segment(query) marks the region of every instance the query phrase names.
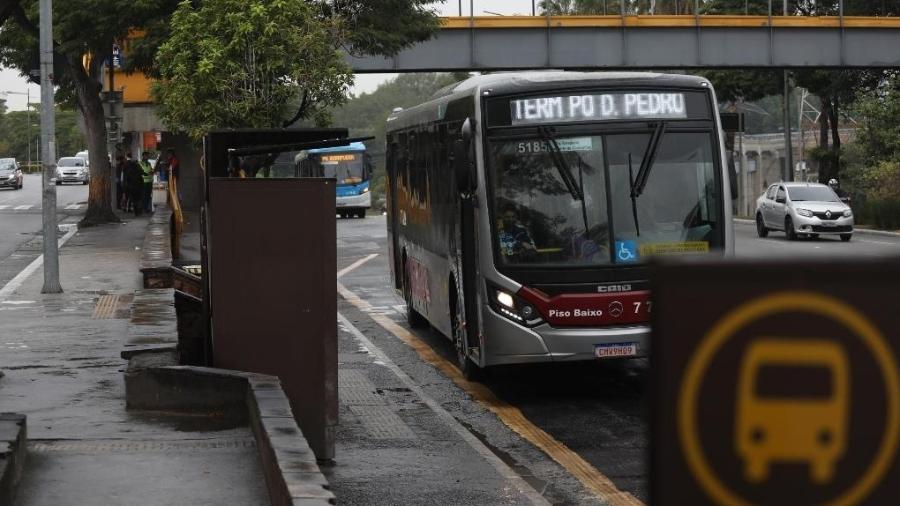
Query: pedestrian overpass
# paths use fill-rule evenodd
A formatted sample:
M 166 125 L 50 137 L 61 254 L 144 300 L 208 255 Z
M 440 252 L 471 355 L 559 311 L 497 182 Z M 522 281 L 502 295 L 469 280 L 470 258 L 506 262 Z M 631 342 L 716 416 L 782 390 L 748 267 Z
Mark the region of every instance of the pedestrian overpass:
M 347 56 L 347 61 L 356 72 L 484 71 L 518 69 L 662 69 L 721 68 L 877 68 L 900 67 L 900 17 L 846 17 L 662 15 L 642 16 L 621 16 L 507 16 L 442 18 L 443 25 L 435 37 L 408 49 L 391 58 Z

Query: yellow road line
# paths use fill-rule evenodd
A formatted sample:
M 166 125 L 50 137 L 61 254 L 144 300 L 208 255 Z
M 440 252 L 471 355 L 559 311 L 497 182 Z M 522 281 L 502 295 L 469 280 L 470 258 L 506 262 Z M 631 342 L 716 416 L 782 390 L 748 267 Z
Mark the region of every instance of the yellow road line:
M 480 383 L 471 382 L 465 379 L 454 364 L 439 355 L 429 346 L 412 333 L 386 316 L 379 314 L 368 315 L 379 325 L 416 351 L 422 360 L 436 368 L 449 378 L 456 384 L 497 416 L 505 425 L 543 451 L 602 500 L 613 506 L 640 506 L 642 502 L 629 493 L 619 490 L 613 482 L 573 451 L 527 419 L 519 409 L 496 397 L 492 391 Z M 342 297 L 361 311 L 368 312 L 372 309 L 371 304 L 364 300 L 341 284 L 337 283 L 338 292 Z

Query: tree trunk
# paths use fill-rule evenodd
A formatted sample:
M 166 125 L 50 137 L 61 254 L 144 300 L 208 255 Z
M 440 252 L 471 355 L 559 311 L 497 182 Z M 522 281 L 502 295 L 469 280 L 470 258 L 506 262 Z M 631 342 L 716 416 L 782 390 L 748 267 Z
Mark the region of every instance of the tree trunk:
M 828 152 L 829 144 L 828 138 L 829 134 L 829 115 L 827 111 L 830 107 L 830 103 L 826 98 L 821 98 L 821 112 L 819 116 L 819 149 L 819 162 L 818 179 L 820 183 L 827 183 L 830 172 L 830 164 L 827 156 L 823 156 Z
M 112 208 L 111 195 L 111 185 L 115 183 L 108 157 L 106 140 L 107 134 L 104 112 L 100 96 L 100 85 L 85 72 L 83 68 L 73 68 L 71 73 L 75 75 L 77 101 L 85 122 L 90 163 L 90 172 L 91 176 L 87 211 L 79 225 L 83 227 L 120 221 Z
M 832 168 L 831 177 L 840 180 L 841 172 L 841 140 L 839 134 L 839 99 L 835 96 L 832 100 L 832 107 L 829 108 L 829 121 L 831 126 L 832 136 Z

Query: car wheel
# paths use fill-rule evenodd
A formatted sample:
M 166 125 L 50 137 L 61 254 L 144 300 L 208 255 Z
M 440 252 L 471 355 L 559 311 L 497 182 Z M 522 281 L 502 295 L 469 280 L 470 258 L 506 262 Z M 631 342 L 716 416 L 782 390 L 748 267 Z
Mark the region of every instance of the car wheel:
M 797 240 L 797 235 L 793 225 L 792 219 L 789 216 L 785 218 L 785 232 L 787 240 L 792 241 Z
M 840 237 L 843 242 L 848 242 L 851 240 L 852 236 L 852 234 L 841 234 Z
M 757 214 L 756 219 L 756 226 L 758 235 L 760 238 L 764 238 L 768 236 L 769 229 L 765 225 L 762 216 L 759 214 Z
M 417 311 L 413 307 L 411 290 L 409 272 L 408 258 L 404 263 L 404 277 L 403 292 L 406 305 L 406 310 L 407 324 L 412 328 L 426 328 L 429 324 L 428 320 Z

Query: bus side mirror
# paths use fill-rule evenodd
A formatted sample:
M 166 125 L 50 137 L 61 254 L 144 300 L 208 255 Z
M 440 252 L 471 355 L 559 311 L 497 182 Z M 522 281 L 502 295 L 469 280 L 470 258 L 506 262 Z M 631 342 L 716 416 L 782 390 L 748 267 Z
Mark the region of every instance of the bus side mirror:
M 464 123 L 461 129 L 461 138 L 454 141 L 453 148 L 453 163 L 457 184 L 458 191 L 462 193 L 472 191 L 476 186 L 476 181 L 474 173 L 474 165 L 471 157 L 472 137 L 471 121 L 467 119 Z
M 731 196 L 732 200 L 736 200 L 738 197 L 738 192 L 737 175 L 733 159 L 729 159 L 728 166 L 728 172 L 730 188 Z

